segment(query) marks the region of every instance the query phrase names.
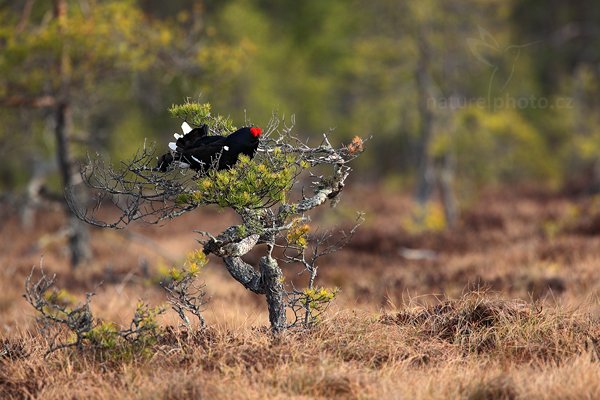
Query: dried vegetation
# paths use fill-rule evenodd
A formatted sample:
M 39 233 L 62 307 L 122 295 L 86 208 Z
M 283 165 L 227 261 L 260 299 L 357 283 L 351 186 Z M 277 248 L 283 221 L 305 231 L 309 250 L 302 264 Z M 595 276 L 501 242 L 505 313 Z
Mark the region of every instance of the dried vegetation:
M 199 330 L 197 321 L 183 327 L 175 311 L 157 317 L 163 332 L 142 351 L 108 357 L 105 349 L 92 346 L 69 347 L 46 355 L 51 337 L 35 322 L 35 311 L 23 300 L 23 283 L 43 252 L 46 272 L 57 274 L 57 284 L 83 304 L 86 292 L 97 291 L 90 308 L 96 317 L 127 327 L 139 299 L 155 307 L 167 301 L 158 283 L 160 271 L 183 261 L 183 255 L 194 247 L 194 236 L 189 233 L 200 217 L 186 218 L 158 229 L 138 225 L 131 236 L 103 231 L 93 232 L 95 261 L 72 273 L 64 267 L 67 257 L 57 215 L 38 215 L 36 230 L 24 234 L 13 216 L 1 227 L 0 262 L 0 398 L 122 398 L 145 399 L 188 398 L 417 398 L 513 399 L 600 398 L 600 269 L 600 238 L 592 226 L 600 213 L 592 198 L 578 199 L 546 193 L 490 193 L 463 215 L 461 225 L 451 232 L 409 234 L 401 225 L 409 205 L 405 197 L 363 188 L 346 193 L 347 210 L 362 208 L 367 212 L 366 222 L 345 250 L 321 260 L 321 283 L 342 288 L 333 306 L 313 328 L 272 336 L 262 298 L 244 291 L 223 272 L 219 263 L 210 262 L 201 273 L 209 303 L 203 306 L 207 327 Z M 207 210 L 201 220 L 215 229 L 234 223 L 232 215 Z M 286 266 L 287 277 L 292 283 L 302 267 Z

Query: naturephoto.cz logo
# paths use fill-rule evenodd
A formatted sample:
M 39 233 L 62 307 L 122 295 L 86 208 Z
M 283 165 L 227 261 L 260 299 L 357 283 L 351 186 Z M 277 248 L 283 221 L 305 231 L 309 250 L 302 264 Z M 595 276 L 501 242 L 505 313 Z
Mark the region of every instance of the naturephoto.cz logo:
M 427 104 L 430 109 L 449 109 L 453 110 L 472 107 L 483 108 L 488 108 L 492 110 L 509 109 L 515 109 L 519 110 L 530 109 L 562 109 L 573 108 L 573 98 L 569 97 L 554 97 L 550 100 L 548 97 L 528 96 L 515 97 L 505 93 L 504 95 L 490 98 L 482 97 L 478 97 L 468 98 L 456 96 L 448 97 L 428 97 Z
M 561 109 L 573 107 L 573 99 L 569 97 L 549 97 L 530 95 L 513 96 L 507 90 L 510 83 L 519 76 L 516 72 L 519 59 L 523 51 L 542 42 L 538 41 L 515 45 L 501 45 L 488 30 L 478 26 L 479 38 L 470 38 L 466 40 L 467 47 L 474 58 L 489 69 L 489 76 L 485 96 L 473 97 L 462 97 L 458 96 L 444 97 L 429 97 L 428 102 L 429 109 L 455 109 L 471 107 L 485 108 L 494 111 L 502 109 Z

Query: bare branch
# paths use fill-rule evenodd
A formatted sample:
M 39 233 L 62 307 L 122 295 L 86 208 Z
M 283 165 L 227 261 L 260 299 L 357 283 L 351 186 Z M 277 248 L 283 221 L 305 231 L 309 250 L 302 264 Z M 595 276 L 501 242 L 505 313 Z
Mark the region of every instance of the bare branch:
M 185 313 L 187 311 L 196 316 L 200 324 L 200 328 L 204 328 L 206 324 L 205 320 L 202 314 L 202 307 L 208 302 L 205 299 L 206 294 L 204 284 L 199 285 L 195 283 L 195 276 L 192 274 L 187 274 L 180 280 L 171 279 L 165 282 L 159 283 L 167 293 L 169 302 L 172 308 L 184 322 L 188 328 L 191 324 Z
M 44 328 L 57 327 L 58 331 L 51 337 L 46 355 L 58 350 L 73 347 L 81 349 L 85 343 L 99 349 L 106 348 L 116 345 L 116 338 L 132 344 L 147 344 L 155 339 L 158 327 L 155 317 L 164 311 L 160 308 L 152 309 L 140 302 L 137 307 L 130 325 L 128 329 L 118 329 L 114 323 L 106 323 L 93 317 L 90 306 L 94 292 L 86 293 L 85 303 L 75 305 L 70 294 L 55 287 L 56 276 L 48 277 L 40 267 L 41 277 L 36 281 L 32 280 L 35 270 L 35 266 L 26 279 L 24 296 L 27 302 L 32 305 L 39 314 L 38 320 L 42 323 Z M 58 341 L 59 336 L 68 336 L 66 341 Z
M 51 339 L 47 355 L 57 350 L 69 347 L 81 347 L 82 343 L 86 336 L 94 327 L 94 322 L 92 314 L 90 310 L 90 302 L 94 292 L 86 293 L 86 300 L 82 305 L 73 306 L 61 299 L 57 290 L 53 292 L 56 276 L 47 276 L 42 268 L 40 268 L 41 276 L 37 281 L 33 281 L 33 275 L 36 267 L 33 267 L 25 282 L 25 291 L 24 298 L 30 304 L 40 313 L 40 321 L 47 323 L 51 322 L 55 324 L 64 326 L 75 334 L 75 340 L 55 343 L 60 331 Z
M 78 217 L 86 222 L 99 227 L 121 228 L 134 221 L 140 220 L 147 223 L 155 224 L 167 219 L 171 219 L 197 208 L 199 205 L 178 202 L 177 197 L 193 191 L 194 172 L 185 170 L 163 173 L 156 171 L 154 167 L 156 160 L 154 149 L 144 147 L 137 152 L 131 161 L 122 163 L 122 167 L 118 169 L 106 164 L 99 158 L 89 158 L 88 164 L 81 170 L 82 179 L 93 192 L 95 203 L 91 208 L 78 204 L 72 188 L 67 188 L 66 197 L 69 205 Z M 97 214 L 100 206 L 108 202 L 112 203 L 120 212 L 116 221 L 106 222 L 98 219 Z

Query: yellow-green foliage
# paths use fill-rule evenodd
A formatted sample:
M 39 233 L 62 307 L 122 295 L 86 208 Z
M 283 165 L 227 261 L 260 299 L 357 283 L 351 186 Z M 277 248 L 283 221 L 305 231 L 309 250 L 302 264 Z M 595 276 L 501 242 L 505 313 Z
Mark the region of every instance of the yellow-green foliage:
M 595 161 L 600 151 L 600 128 L 595 128 L 597 129 L 587 135 L 578 135 L 573 138 L 573 146 L 575 154 L 579 156 L 584 161 Z
M 147 133 L 146 131 L 145 118 L 140 110 L 136 109 L 124 115 L 121 115 L 115 123 L 114 134 L 109 137 L 112 159 L 116 161 L 125 160 L 131 157 L 140 147 L 140 143 L 143 143 Z
M 402 221 L 402 227 L 407 231 L 411 233 L 416 233 L 424 231 L 431 231 L 436 232 L 444 230 L 447 224 L 443 208 L 439 203 L 429 202 L 423 207 L 416 204 L 411 216 L 405 217 Z
M 330 303 L 337 295 L 339 291 L 337 287 L 332 289 L 320 287 L 321 288 L 305 289 L 303 292 L 304 296 L 301 300 L 301 302 L 304 307 L 307 307 L 313 319 L 315 319 L 327 308 Z
M 214 169 L 209 170 L 205 177 L 199 180 L 197 186 L 197 191 L 178 200 L 183 200 L 197 204 L 216 204 L 222 207 L 230 207 L 235 209 L 250 208 L 260 208 L 267 205 L 285 201 L 287 193 L 292 186 L 297 168 L 294 157 L 275 151 L 268 160 L 252 160 L 244 155 L 240 155 L 237 163 L 233 168 L 219 171 Z
M 52 317 L 64 320 L 68 319 L 70 313 L 73 307 L 77 302 L 76 297 L 65 289 L 57 289 L 55 288 L 44 293 L 44 298 L 48 304 L 44 306 L 44 312 Z
M 134 316 L 133 323 L 137 328 L 141 330 L 136 339 L 137 340 L 152 341 L 156 339 L 156 334 L 159 327 L 157 317 L 164 312 L 164 308 L 160 306 L 150 307 L 146 303 L 139 301 L 136 307 L 136 310 Z
M 583 165 L 596 162 L 600 151 L 600 117 L 596 111 L 598 106 L 598 93 L 600 93 L 600 78 L 591 65 L 582 65 L 574 72 L 574 81 L 571 88 L 565 89 L 577 94 L 572 100 L 572 107 L 557 109 L 557 116 L 560 122 L 567 121 L 568 125 L 563 128 L 565 135 L 564 139 L 567 146 L 571 147 L 567 153 L 571 169 L 579 163 Z
M 153 65 L 157 50 L 163 46 L 171 46 L 173 38 L 167 26 L 156 20 L 149 21 L 133 1 L 104 1 L 92 3 L 84 14 L 79 6 L 68 7 L 68 15 L 62 20 L 51 19 L 28 30 L 20 32 L 14 29 L 8 13 L 0 13 L 0 37 L 3 43 L 3 57 L 0 57 L 0 69 L 5 79 L 17 88 L 25 88 L 33 93 L 48 89 L 46 85 L 50 82 L 53 88 L 60 84 L 60 73 L 50 73 L 62 53 L 69 57 L 66 73 L 71 75 L 73 83 L 89 85 L 97 78 L 97 71 L 105 68 L 109 65 L 123 67 L 133 70 L 144 70 Z M 52 11 L 50 2 L 35 4 L 39 11 L 47 10 L 47 14 L 51 15 Z M 19 68 L 12 67 L 19 64 Z
M 188 254 L 184 263 L 182 267 L 171 267 L 165 275 L 169 279 L 174 281 L 179 282 L 187 278 L 195 278 L 206 264 L 208 263 L 208 259 L 204 253 L 200 250 L 194 250 Z
M 187 269 L 191 274 L 195 275 L 200 272 L 201 269 L 208 263 L 208 259 L 203 251 L 199 250 L 195 250 L 187 254 L 185 265 Z
M 236 129 L 231 120 L 218 114 L 216 115 L 211 114 L 211 103 L 200 103 L 188 101 L 186 103 L 178 105 L 173 105 L 169 108 L 169 112 L 172 116 L 183 120 L 193 125 L 198 126 L 205 124 L 214 131 L 226 134 L 230 133 Z
M 505 109 L 493 112 L 481 108 L 473 107 L 459 111 L 456 116 L 455 125 L 451 130 L 438 136 L 431 149 L 435 156 L 443 153 L 452 147 L 456 155 L 458 176 L 478 185 L 500 181 L 521 181 L 525 179 L 542 179 L 552 184 L 560 175 L 556 157 L 552 156 L 541 133 L 532 126 L 517 110 Z
M 299 247 L 303 249 L 308 245 L 307 235 L 310 229 L 309 225 L 302 222 L 302 219 L 295 219 L 293 222 L 291 227 L 288 231 L 286 237 L 288 244 Z
M 158 324 L 157 317 L 164 312 L 164 308 L 159 306 L 155 307 L 150 307 L 141 300 L 136 306 L 136 310 L 129 329 L 121 330 L 116 323 L 108 321 L 98 321 L 97 325 L 87 332 L 82 335 L 83 343 L 88 343 L 97 351 L 96 355 L 103 359 L 118 360 L 128 360 L 137 355 L 146 356 L 151 354 L 151 347 L 157 343 L 158 338 L 161 333 L 161 329 Z
M 339 288 L 330 289 L 321 287 L 322 288 L 304 289 L 304 293 L 306 296 L 307 300 L 311 302 L 310 305 L 313 306 L 313 302 L 317 303 L 325 301 L 326 302 L 333 300 L 339 291 Z
M 64 289 L 52 289 L 54 290 L 49 290 L 44 294 L 44 298 L 48 301 L 48 303 L 62 307 L 68 307 L 72 306 L 77 302 L 77 298 L 73 294 L 68 291 Z
M 111 349 L 115 348 L 120 338 L 118 326 L 114 322 L 106 321 L 102 321 L 98 324 L 91 330 L 84 335 L 84 338 L 89 340 L 91 344 L 97 347 L 107 349 Z
M 542 229 L 546 237 L 550 239 L 554 239 L 556 237 L 567 228 L 571 226 L 578 221 L 581 216 L 581 209 L 577 205 L 569 204 L 566 208 L 566 213 L 561 218 L 557 219 L 553 218 L 546 220 L 542 223 Z
M 132 332 L 121 330 L 116 323 L 109 321 L 99 321 L 97 325 L 83 335 L 82 338 L 89 341 L 90 344 L 99 349 L 108 350 L 112 350 L 119 349 L 120 355 L 123 355 L 144 352 L 148 350 L 147 346 L 155 344 L 160 333 L 160 328 L 157 319 L 158 316 L 164 312 L 164 308 L 159 306 L 151 307 L 141 301 L 136 304 L 136 310 L 131 325 Z

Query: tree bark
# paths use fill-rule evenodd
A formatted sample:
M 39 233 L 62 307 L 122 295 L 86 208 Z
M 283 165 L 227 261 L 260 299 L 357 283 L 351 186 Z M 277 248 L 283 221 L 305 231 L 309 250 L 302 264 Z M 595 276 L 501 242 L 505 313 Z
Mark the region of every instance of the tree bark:
M 261 280 L 261 275 L 250 265 L 245 262 L 239 257 L 224 257 L 223 260 L 228 271 L 232 277 L 240 283 L 247 289 L 257 294 L 265 294 Z
M 275 259 L 269 255 L 261 258 L 259 265 L 260 267 L 262 281 L 266 296 L 266 300 L 268 305 L 269 314 L 269 318 L 273 332 L 278 333 L 285 329 L 287 324 L 286 319 L 284 297 L 285 299 L 285 293 L 283 285 L 282 272 Z
M 418 167 L 416 199 L 421 206 L 425 206 L 431 194 L 434 177 L 432 162 L 429 151 L 433 127 L 433 114 L 428 105 L 429 93 L 429 47 L 426 39 L 422 32 L 419 36 L 419 56 L 415 73 L 417 86 L 418 100 L 418 107 L 420 118 L 420 131 L 418 147 Z
M 71 167 L 71 160 L 68 147 L 67 123 L 68 119 L 69 107 L 65 101 L 59 103 L 56 111 L 55 138 L 57 147 L 56 154 L 63 188 L 69 188 L 73 186 Z M 68 234 L 71 266 L 75 268 L 83 261 L 89 258 L 89 251 L 87 229 L 73 212 L 65 200 L 63 204 L 68 221 Z
M 283 274 L 275 259 L 269 255 L 261 258 L 259 264 L 259 273 L 250 265 L 245 262 L 239 257 L 224 257 L 223 259 L 226 267 L 231 276 L 239 282 L 247 289 L 257 294 L 265 294 L 269 312 L 269 319 L 272 331 L 276 333 L 280 332 L 287 327 L 285 308 L 285 292 L 283 284 Z
M 440 174 L 440 190 L 447 226 L 451 228 L 455 227 L 458 219 L 458 209 L 455 195 L 453 182 L 454 178 L 454 170 L 455 163 L 454 154 L 451 153 L 451 150 L 447 150 L 446 154 L 444 154 Z
M 442 156 L 439 168 L 439 186 L 441 199 L 443 206 L 447 227 L 454 228 L 458 220 L 459 214 L 457 199 L 454 188 L 454 181 L 456 166 L 456 156 L 452 146 L 448 146 Z M 452 126 L 454 115 L 456 111 L 454 104 L 459 104 L 457 96 L 453 95 L 449 97 L 449 106 L 440 118 L 438 113 L 438 122 L 444 126 Z M 452 129 L 447 134 L 451 135 L 450 141 L 454 141 Z
M 70 109 L 68 101 L 71 77 L 70 70 L 70 60 L 68 52 L 63 43 L 59 58 L 57 61 L 60 73 L 60 86 L 58 89 L 58 101 L 56 105 L 55 118 L 55 137 L 57 148 L 56 153 L 63 189 L 71 188 L 73 184 L 71 167 L 72 163 L 68 143 L 68 132 L 70 117 Z M 74 269 L 83 261 L 89 257 L 89 250 L 87 234 L 87 228 L 77 217 L 71 209 L 66 201 L 64 201 L 64 209 L 68 220 L 69 238 L 69 248 L 71 261 L 71 265 Z M 68 4 L 66 0 L 54 0 L 54 18 L 59 22 L 59 30 L 63 27 L 66 22 L 68 8 Z

